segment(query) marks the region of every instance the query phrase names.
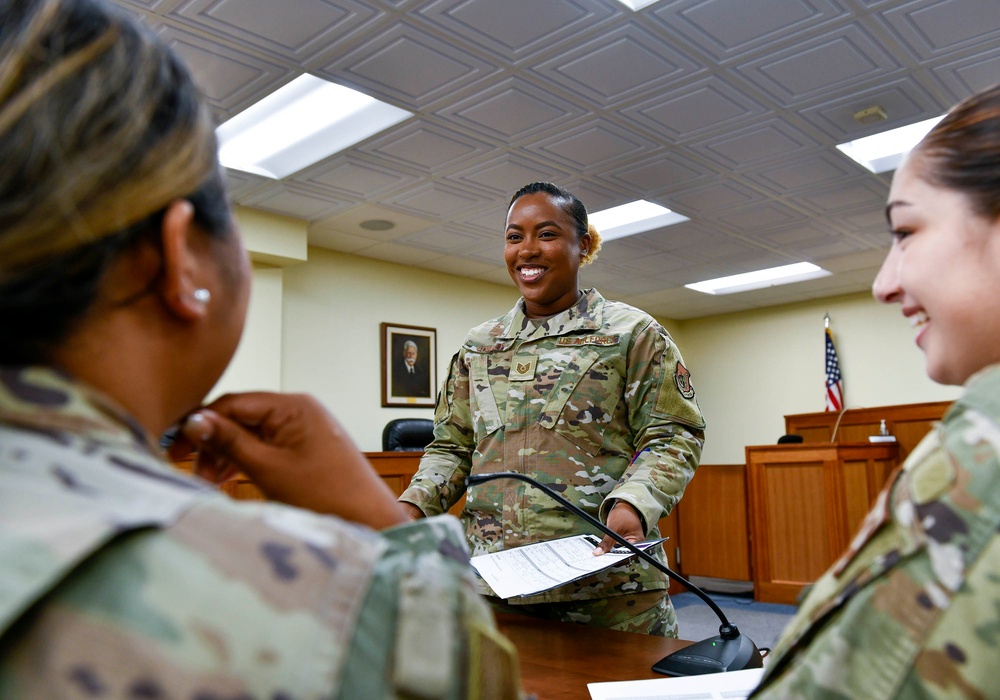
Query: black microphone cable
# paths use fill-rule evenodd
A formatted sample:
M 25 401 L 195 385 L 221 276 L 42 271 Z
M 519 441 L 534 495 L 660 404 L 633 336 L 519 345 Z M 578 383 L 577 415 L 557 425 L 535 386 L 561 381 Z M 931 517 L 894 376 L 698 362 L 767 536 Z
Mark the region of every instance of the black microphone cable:
M 563 507 L 610 537 L 636 555 L 694 593 L 710 607 L 720 620 L 719 636 L 699 642 L 668 656 L 653 666 L 654 671 L 676 676 L 718 672 L 748 668 L 761 668 L 762 656 L 751 640 L 740 633 L 737 626 L 730 622 L 719 606 L 700 588 L 670 569 L 614 531 L 599 520 L 573 504 L 549 486 L 526 475 L 515 472 L 496 472 L 467 476 L 467 485 L 474 485 L 497 479 L 513 479 L 527 483 L 542 491 Z

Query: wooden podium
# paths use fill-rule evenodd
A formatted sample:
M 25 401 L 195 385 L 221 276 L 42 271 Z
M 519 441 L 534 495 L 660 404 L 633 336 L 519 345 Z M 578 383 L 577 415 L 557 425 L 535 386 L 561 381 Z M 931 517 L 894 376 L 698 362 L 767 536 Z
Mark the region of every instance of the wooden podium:
M 803 587 L 819 578 L 846 548 L 898 461 L 899 446 L 895 443 L 802 443 L 747 447 L 746 452 L 755 598 L 760 601 L 794 604 Z

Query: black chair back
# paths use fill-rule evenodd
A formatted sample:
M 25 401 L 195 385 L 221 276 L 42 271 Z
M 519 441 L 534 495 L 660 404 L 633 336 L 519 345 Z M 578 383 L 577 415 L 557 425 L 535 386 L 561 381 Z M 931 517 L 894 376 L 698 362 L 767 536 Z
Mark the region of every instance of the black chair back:
M 385 427 L 382 436 L 382 445 L 383 451 L 423 451 L 433 438 L 433 420 L 424 418 L 403 418 L 391 420 Z

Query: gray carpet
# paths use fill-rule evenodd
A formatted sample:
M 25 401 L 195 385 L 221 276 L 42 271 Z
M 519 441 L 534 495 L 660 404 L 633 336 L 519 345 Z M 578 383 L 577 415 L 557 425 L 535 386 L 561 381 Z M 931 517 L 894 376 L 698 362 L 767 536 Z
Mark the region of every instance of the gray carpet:
M 796 606 L 755 602 L 752 597 L 709 593 L 710 598 L 721 608 L 728 619 L 733 623 L 760 648 L 773 648 L 782 630 L 795 612 Z M 697 641 L 717 635 L 720 623 L 712 609 L 693 593 L 686 592 L 671 596 L 678 620 L 680 638 Z

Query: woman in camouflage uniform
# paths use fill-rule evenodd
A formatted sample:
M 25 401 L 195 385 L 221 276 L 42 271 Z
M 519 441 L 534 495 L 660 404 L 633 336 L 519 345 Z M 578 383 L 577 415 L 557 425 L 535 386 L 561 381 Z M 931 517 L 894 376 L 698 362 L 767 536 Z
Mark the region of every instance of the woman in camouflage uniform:
M 705 428 L 688 372 L 671 337 L 651 316 L 633 307 L 605 299 L 595 290 L 580 291 L 580 267 L 593 259 L 601 243 L 598 232 L 588 225 L 586 208 L 574 195 L 545 182 L 522 187 L 512 198 L 506 222 L 505 262 L 523 296 L 509 313 L 471 330 L 452 362 L 436 408 L 435 435 L 408 490 L 400 497 L 415 518 L 443 513 L 465 493 L 468 474 L 514 471 L 539 479 L 631 541 L 657 537 L 657 522 L 677 504 L 700 459 Z M 495 604 L 499 607 L 544 617 L 676 637 L 676 620 L 666 592 L 666 576 L 643 561 L 635 561 L 542 593 Z M 498 480 L 469 488 L 463 518 L 473 554 L 498 551 L 563 536 L 591 532 L 588 525 L 524 482 Z M 614 540 L 605 536 L 596 553 L 608 551 Z M 484 593 L 493 596 L 486 583 L 480 582 Z
M 997 664 L 1000 654 L 1000 295 L 996 294 L 1000 271 L 1000 85 L 970 97 L 950 112 L 915 148 L 894 176 L 886 210 L 893 238 L 890 251 L 874 283 L 874 294 L 882 303 L 898 303 L 915 330 L 915 341 L 925 354 L 928 375 L 936 382 L 966 386 L 965 393 L 913 452 L 882 493 L 847 552 L 814 587 L 775 649 L 756 697 L 1000 698 Z
M 234 352 L 246 312 L 250 268 L 225 198 L 209 109 L 199 101 L 187 71 L 165 45 L 120 13 L 94 0 L 4 0 L 0 2 L 0 430 L 0 698 L 448 698 L 517 696 L 516 658 L 474 588 L 461 529 L 451 518 L 413 524 L 334 419 L 309 398 L 263 394 L 228 396 L 186 426 L 187 439 L 202 447 L 201 470 L 220 477 L 232 466 L 245 470 L 271 497 L 347 518 L 323 516 L 275 503 L 234 503 L 200 480 L 182 475 L 165 462 L 154 438 L 198 404 L 218 379 Z M 402 524 L 381 534 L 365 526 Z

